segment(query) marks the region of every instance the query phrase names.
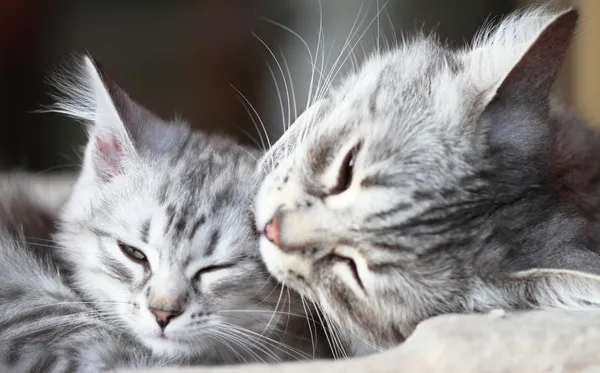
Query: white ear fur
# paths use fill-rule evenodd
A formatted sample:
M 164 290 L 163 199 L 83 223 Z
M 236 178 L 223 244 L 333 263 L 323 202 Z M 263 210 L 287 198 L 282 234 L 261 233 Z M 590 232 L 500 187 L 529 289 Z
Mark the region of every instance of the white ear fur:
M 84 56 L 79 73 L 72 76 L 65 76 L 55 79 L 53 83 L 59 91 L 57 102 L 53 107 L 53 111 L 64 114 L 85 121 L 87 125 L 89 139 L 85 154 L 84 167 L 84 173 L 90 168 L 97 174 L 105 179 L 113 176 L 119 172 L 124 161 L 136 153 L 134 146 L 124 123 L 114 103 L 109 90 L 95 64 L 90 57 Z
M 600 276 L 572 270 L 554 269 L 533 269 L 528 271 L 518 272 L 510 275 L 511 285 L 511 291 L 517 290 L 521 299 L 530 299 L 534 308 L 556 308 L 577 310 L 581 309 L 600 308 Z
M 470 83 L 475 85 L 478 92 L 486 92 L 491 96 L 495 95 L 497 89 L 502 83 L 506 77 L 538 39 L 541 34 L 555 21 L 574 9 L 568 9 L 557 13 L 547 6 L 535 8 L 510 16 L 495 26 L 484 28 L 476 37 L 471 48 L 465 51 L 463 55 Z

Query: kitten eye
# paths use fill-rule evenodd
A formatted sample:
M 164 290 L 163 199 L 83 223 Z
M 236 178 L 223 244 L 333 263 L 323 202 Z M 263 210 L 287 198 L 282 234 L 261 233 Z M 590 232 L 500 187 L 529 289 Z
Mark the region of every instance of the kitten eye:
M 337 181 L 335 187 L 329 192 L 332 194 L 339 194 L 343 192 L 349 188 L 351 184 L 352 180 L 353 172 L 353 168 L 355 161 L 356 156 L 360 148 L 360 144 L 357 144 L 347 153 L 342 162 L 339 170 L 338 175 Z
M 194 277 L 195 279 L 199 279 L 203 274 L 233 267 L 235 265 L 232 263 L 225 263 L 227 264 L 213 265 L 207 266 L 202 268 L 198 270 Z
M 135 262 L 140 263 L 146 263 L 147 261 L 146 255 L 141 251 L 131 246 L 119 241 L 118 243 L 119 247 L 123 253 Z

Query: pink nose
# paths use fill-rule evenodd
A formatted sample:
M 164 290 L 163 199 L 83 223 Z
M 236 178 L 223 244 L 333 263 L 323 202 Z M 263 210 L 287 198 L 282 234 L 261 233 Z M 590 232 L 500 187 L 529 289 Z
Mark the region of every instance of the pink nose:
M 174 318 L 180 315 L 183 312 L 180 310 L 163 310 L 149 307 L 150 312 L 156 317 L 156 320 L 160 328 L 164 330 L 170 321 Z
M 272 218 L 270 222 L 267 223 L 264 230 L 264 234 L 267 239 L 278 247 L 280 247 L 280 240 L 279 225 L 277 215 L 277 213 L 275 213 Z

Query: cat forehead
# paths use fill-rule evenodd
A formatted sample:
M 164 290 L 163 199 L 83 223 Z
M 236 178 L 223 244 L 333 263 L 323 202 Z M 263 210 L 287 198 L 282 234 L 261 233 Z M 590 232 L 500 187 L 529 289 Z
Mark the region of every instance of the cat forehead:
M 98 196 L 98 202 L 91 212 L 103 220 L 110 220 L 114 218 L 114 213 L 130 216 L 130 220 L 145 220 L 157 215 L 185 215 L 190 219 L 216 219 L 224 223 L 246 213 L 246 208 L 251 202 L 252 192 L 257 183 L 254 170 L 255 160 L 247 150 L 235 146 L 228 140 L 211 138 L 198 134 L 190 133 L 182 145 L 160 154 L 148 154 L 107 187 Z M 135 209 L 139 214 L 130 214 L 131 209 Z M 138 215 L 140 219 L 133 219 Z
M 464 132 L 465 128 L 463 124 L 470 120 L 474 107 L 469 103 L 477 101 L 477 96 L 463 73 L 464 67 L 461 55 L 439 44 L 435 40 L 423 39 L 406 45 L 384 54 L 374 56 L 366 62 L 363 68 L 347 78 L 343 84 L 331 92 L 326 108 L 315 119 L 314 131 L 310 135 L 304 151 L 309 159 L 320 162 L 325 159 L 331 159 L 341 148 L 346 149 L 349 142 L 361 141 L 363 145 L 376 144 L 381 153 L 401 148 L 407 151 L 426 143 L 430 146 L 441 143 Z
M 354 127 L 367 126 L 369 121 L 381 120 L 406 126 L 417 125 L 425 128 L 429 126 L 446 126 L 458 121 L 468 114 L 465 109 L 476 97 L 475 91 L 470 88 L 467 80 L 461 55 L 439 44 L 433 39 L 422 39 L 408 44 L 388 53 L 372 56 L 359 71 L 348 78 L 342 85 L 332 92 L 330 106 L 330 117 L 336 121 L 355 122 Z M 322 125 L 324 131 L 331 129 L 336 130 L 336 125 Z M 372 128 L 367 127 L 363 130 L 368 133 Z

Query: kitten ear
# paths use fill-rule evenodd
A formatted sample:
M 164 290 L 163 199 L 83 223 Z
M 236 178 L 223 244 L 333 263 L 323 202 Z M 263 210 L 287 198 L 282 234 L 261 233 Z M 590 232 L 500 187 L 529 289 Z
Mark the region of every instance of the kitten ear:
M 153 129 L 161 124 L 161 120 L 132 100 L 91 57 L 85 56 L 81 62 L 79 74 L 58 77 L 53 84 L 59 89 L 58 102 L 53 106 L 53 111 L 68 115 L 85 121 L 87 125 L 88 139 L 82 173 L 93 175 L 101 180 L 106 181 L 123 172 L 126 165 L 136 160 L 147 136 L 159 136 Z
M 108 180 L 123 171 L 123 167 L 128 159 L 135 157 L 136 151 L 131 136 L 127 130 L 106 82 L 115 85 L 101 71 L 93 60 L 86 56 L 83 61 L 86 81 L 89 87 L 89 92 L 93 109 L 93 119 L 89 129 L 89 137 L 84 166 L 90 167 L 101 180 Z
M 473 49 L 466 54 L 467 68 L 470 72 L 473 83 L 484 95 L 484 106 L 498 96 L 515 100 L 528 101 L 546 106 L 551 88 L 568 50 L 577 25 L 578 11 L 573 8 L 556 13 L 544 6 L 536 9 L 508 18 L 493 29 L 484 30 L 475 41 Z

